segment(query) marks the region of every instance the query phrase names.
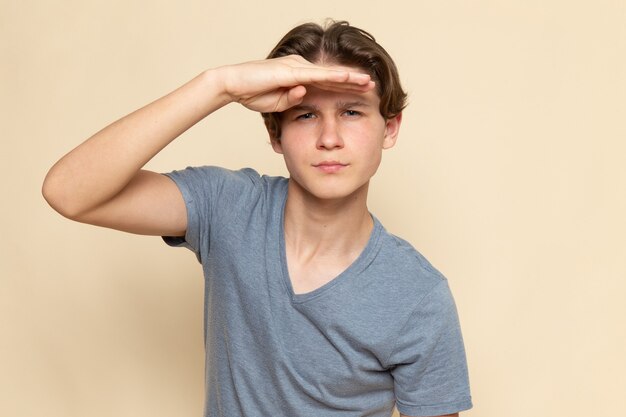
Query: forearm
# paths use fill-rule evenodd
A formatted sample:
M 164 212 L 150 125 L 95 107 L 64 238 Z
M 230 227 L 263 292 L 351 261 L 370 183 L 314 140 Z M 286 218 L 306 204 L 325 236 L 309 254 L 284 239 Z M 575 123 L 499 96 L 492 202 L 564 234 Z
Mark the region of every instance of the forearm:
M 179 135 L 212 112 L 233 101 L 237 101 L 249 109 L 258 112 L 280 112 L 301 102 L 306 91 L 304 85 L 311 85 L 336 91 L 365 92 L 375 87 L 368 74 L 332 69 L 312 64 L 298 56 L 288 56 L 271 60 L 256 61 L 222 67 L 204 72 L 175 91 L 113 123 L 97 133 L 65 156 L 51 168 L 44 182 L 43 194 L 52 207 L 65 216 L 79 221 L 116 227 L 118 213 L 130 213 L 140 219 L 141 214 L 133 203 L 135 198 L 157 197 L 169 184 L 158 181 L 141 181 L 136 175 L 146 163 Z M 169 204 L 177 198 L 171 197 L 167 202 L 157 201 L 158 204 Z M 147 189 L 147 196 L 141 193 Z M 130 189 L 131 193 L 122 193 Z
M 67 217 L 75 218 L 109 200 L 122 191 L 144 165 L 166 146 L 185 131 L 208 115 L 231 101 L 225 92 L 217 69 L 204 72 L 171 93 L 107 126 L 59 160 L 50 170 L 44 182 L 43 194 L 52 207 Z

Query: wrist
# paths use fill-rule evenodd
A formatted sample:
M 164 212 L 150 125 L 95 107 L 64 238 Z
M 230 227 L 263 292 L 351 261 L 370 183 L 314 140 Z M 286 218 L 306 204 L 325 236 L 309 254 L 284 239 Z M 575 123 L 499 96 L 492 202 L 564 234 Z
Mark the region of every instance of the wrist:
M 219 103 L 220 108 L 221 107 L 237 100 L 228 89 L 227 75 L 226 67 L 218 67 L 206 70 L 199 75 L 201 79 L 206 91 L 214 91 L 215 97 Z

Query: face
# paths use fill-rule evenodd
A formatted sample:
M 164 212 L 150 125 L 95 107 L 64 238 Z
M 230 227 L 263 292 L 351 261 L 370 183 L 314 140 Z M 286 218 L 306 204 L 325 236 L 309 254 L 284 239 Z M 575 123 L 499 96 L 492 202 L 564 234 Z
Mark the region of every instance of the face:
M 281 118 L 282 135 L 280 141 L 271 141 L 275 152 L 283 154 L 293 187 L 307 196 L 323 200 L 333 200 L 354 197 L 359 194 L 365 197 L 370 179 L 375 173 L 380 163 L 383 149 L 390 148 L 395 144 L 401 120 L 401 115 L 391 119 L 384 119 L 379 110 L 379 98 L 374 89 L 364 93 L 338 93 L 307 86 L 307 92 L 302 103 L 282 113 Z

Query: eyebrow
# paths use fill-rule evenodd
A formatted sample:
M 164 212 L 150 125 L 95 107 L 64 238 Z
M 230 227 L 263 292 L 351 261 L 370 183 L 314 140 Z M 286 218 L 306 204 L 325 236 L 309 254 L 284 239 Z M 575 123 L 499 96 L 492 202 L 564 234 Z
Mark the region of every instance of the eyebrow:
M 315 111 L 319 110 L 319 107 L 314 105 L 305 105 L 301 104 L 292 107 L 287 110 L 290 111 Z

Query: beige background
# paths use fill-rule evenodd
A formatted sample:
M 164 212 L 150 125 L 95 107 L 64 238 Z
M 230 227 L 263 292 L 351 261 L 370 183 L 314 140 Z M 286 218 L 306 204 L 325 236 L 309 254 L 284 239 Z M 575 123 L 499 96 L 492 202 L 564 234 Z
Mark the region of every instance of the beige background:
M 200 266 L 189 251 L 169 249 L 156 238 L 135 236 L 69 222 L 48 208 L 40 194 L 41 180 L 54 161 L 99 128 L 182 84 L 207 67 L 263 57 L 284 32 L 301 21 L 343 18 L 372 32 L 396 59 L 411 100 L 397 147 L 387 152 L 373 187 L 369 206 L 391 231 L 408 239 L 448 276 L 458 304 L 466 342 L 475 406 L 469 417 L 588 416 L 622 415 L 626 404 L 626 283 L 626 170 L 624 162 L 626 133 L 626 2 L 617 0 L 344 2 L 322 0 L 298 2 L 120 0 L 36 1 L 1 0 L 0 21 L 2 148 L 1 152 L 0 327 L 0 416 L 200 416 L 203 396 L 202 283 Z M 190 165 L 217 164 L 233 168 L 251 166 L 270 174 L 284 173 L 281 159 L 270 150 L 259 116 L 232 105 L 192 129 L 148 165 L 154 170 L 165 171 Z

